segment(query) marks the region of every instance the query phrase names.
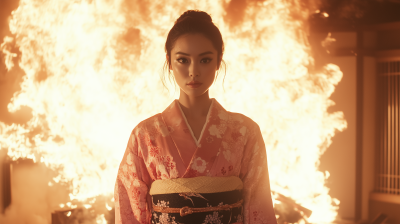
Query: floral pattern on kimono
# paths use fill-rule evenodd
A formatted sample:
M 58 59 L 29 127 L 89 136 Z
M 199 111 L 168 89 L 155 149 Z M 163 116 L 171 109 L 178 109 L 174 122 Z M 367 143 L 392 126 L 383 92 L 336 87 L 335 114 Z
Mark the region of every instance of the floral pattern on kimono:
M 133 130 L 128 141 L 127 147 L 118 171 L 115 187 L 115 224 L 140 223 L 149 224 L 152 216 L 152 203 L 148 192 L 153 181 L 163 179 L 186 178 L 202 176 L 219 177 L 237 176 L 244 182 L 243 195 L 244 202 L 243 209 L 243 217 L 239 217 L 245 224 L 260 224 L 264 223 L 275 224 L 276 220 L 272 203 L 265 146 L 259 126 L 249 118 L 241 114 L 227 111 L 213 98 L 204 126 L 198 141 L 194 136 L 180 107 L 178 100 L 173 101 L 163 112 L 155 115 L 139 123 Z M 214 220 L 210 215 L 209 220 Z M 167 222 L 173 223 L 174 219 Z M 168 220 L 166 215 L 163 219 Z

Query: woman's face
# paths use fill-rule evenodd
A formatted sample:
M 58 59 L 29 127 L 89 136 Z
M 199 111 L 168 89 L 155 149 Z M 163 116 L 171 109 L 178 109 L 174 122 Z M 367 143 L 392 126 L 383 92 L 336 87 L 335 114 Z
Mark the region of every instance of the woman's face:
M 219 67 L 217 51 L 213 46 L 211 41 L 201 34 L 186 34 L 181 36 L 177 39 L 173 48 L 171 51 L 171 66 L 170 68 L 173 72 L 176 81 L 181 90 L 190 97 L 196 97 L 206 93 L 215 80 L 216 71 L 217 71 Z

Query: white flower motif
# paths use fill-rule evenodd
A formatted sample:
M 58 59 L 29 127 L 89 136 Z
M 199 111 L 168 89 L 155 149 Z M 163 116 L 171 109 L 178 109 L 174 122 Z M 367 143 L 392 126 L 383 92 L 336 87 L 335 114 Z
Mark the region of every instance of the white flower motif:
M 239 214 L 237 217 L 237 222 L 239 223 L 243 222 L 243 216 Z
M 175 168 L 170 170 L 170 178 L 178 178 L 179 174 L 176 168 L 176 165 L 174 161 L 173 165 L 174 163 Z
M 163 207 L 169 207 L 169 202 L 167 202 L 163 200 L 160 202 L 159 199 L 156 205 L 156 206 Z
M 229 147 L 228 143 L 224 141 L 221 142 L 223 143 L 221 143 L 224 149 L 228 149 Z
M 259 153 L 259 146 L 257 141 L 254 146 L 253 153 L 254 156 L 257 156 Z
M 122 181 L 127 188 L 130 189 L 131 186 L 130 181 L 130 180 L 123 175 L 121 178 Z
M 252 178 L 255 172 L 255 171 L 254 167 L 252 170 L 251 168 L 247 175 L 247 178 Z
M 162 173 L 167 173 L 167 172 L 166 168 L 164 164 L 159 164 L 158 166 L 158 170 Z
M 207 215 L 206 218 L 202 224 L 221 224 L 221 218 L 224 216 L 219 216 L 219 213 L 215 211 L 212 215 Z
M 132 160 L 133 155 L 132 154 L 128 154 L 127 159 L 127 164 L 124 164 L 122 168 L 125 173 L 136 173 L 137 171 L 135 166 L 133 166 L 133 158 Z
M 122 168 L 123 172 L 126 173 L 128 172 L 128 167 L 125 163 Z
M 126 160 L 128 165 L 132 165 L 133 163 L 133 157 L 132 153 L 128 153 Z
M 242 135 L 243 137 L 246 133 L 247 129 L 244 125 L 242 128 L 241 127 L 239 131 Z
M 168 129 L 165 125 L 161 123 L 157 120 L 155 123 L 155 125 L 160 133 L 161 133 L 162 136 L 165 137 L 169 135 L 169 133 Z
M 133 186 L 138 187 L 140 187 L 140 183 L 138 179 L 134 179 L 133 184 Z
M 181 124 L 183 120 L 181 118 L 177 117 L 174 117 L 170 119 L 170 121 L 172 125 L 177 127 Z
M 224 121 L 228 120 L 228 113 L 224 112 L 226 111 L 221 110 L 220 112 L 219 110 L 218 117 L 222 120 L 226 120 Z
M 201 159 L 201 157 L 197 157 L 193 162 L 191 166 L 191 168 L 199 172 L 199 173 L 203 173 L 205 171 L 207 163 L 205 160 Z
M 226 160 L 229 161 L 230 161 L 231 155 L 231 151 L 229 150 L 225 150 L 224 152 L 223 150 L 223 154 Z
M 178 224 L 175 221 L 175 217 L 169 217 L 169 214 L 167 213 L 162 213 L 159 217 L 159 223 L 156 224 Z
M 219 138 L 223 137 L 221 136 L 221 132 L 217 127 L 216 125 L 211 125 L 209 129 L 210 135 L 215 136 L 218 138 Z

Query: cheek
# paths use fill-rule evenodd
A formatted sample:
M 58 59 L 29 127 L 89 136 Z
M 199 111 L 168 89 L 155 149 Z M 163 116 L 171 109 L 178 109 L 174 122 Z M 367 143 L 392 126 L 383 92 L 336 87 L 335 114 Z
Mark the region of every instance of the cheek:
M 187 74 L 189 72 L 185 71 L 188 70 L 182 67 L 184 66 L 175 66 L 173 69 L 173 75 L 177 84 L 182 87 L 181 85 L 186 82 L 185 81 L 187 76 Z
M 173 67 L 173 71 L 175 75 L 181 76 L 185 76 L 188 71 L 187 67 L 180 65 L 174 65 Z
M 208 77 L 206 78 L 210 78 L 210 79 L 214 77 L 216 73 L 216 65 L 209 65 L 211 66 L 206 66 L 204 67 L 202 72 Z

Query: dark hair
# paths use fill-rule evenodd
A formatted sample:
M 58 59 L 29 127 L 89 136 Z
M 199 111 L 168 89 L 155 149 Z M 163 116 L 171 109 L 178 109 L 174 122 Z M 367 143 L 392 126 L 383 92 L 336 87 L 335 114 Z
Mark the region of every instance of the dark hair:
M 187 10 L 176 20 L 174 25 L 169 32 L 167 38 L 165 45 L 165 51 L 168 56 L 168 60 L 166 60 L 164 66 L 164 70 L 168 70 L 169 78 L 171 80 L 170 68 L 171 66 L 171 51 L 174 46 L 177 39 L 182 35 L 190 33 L 198 33 L 202 34 L 211 41 L 214 47 L 217 51 L 217 64 L 226 67 L 224 60 L 220 61 L 221 57 L 224 52 L 224 45 L 223 41 L 222 36 L 219 30 L 212 21 L 212 19 L 210 15 L 203 11 L 195 10 Z M 165 75 L 162 80 L 165 87 Z

